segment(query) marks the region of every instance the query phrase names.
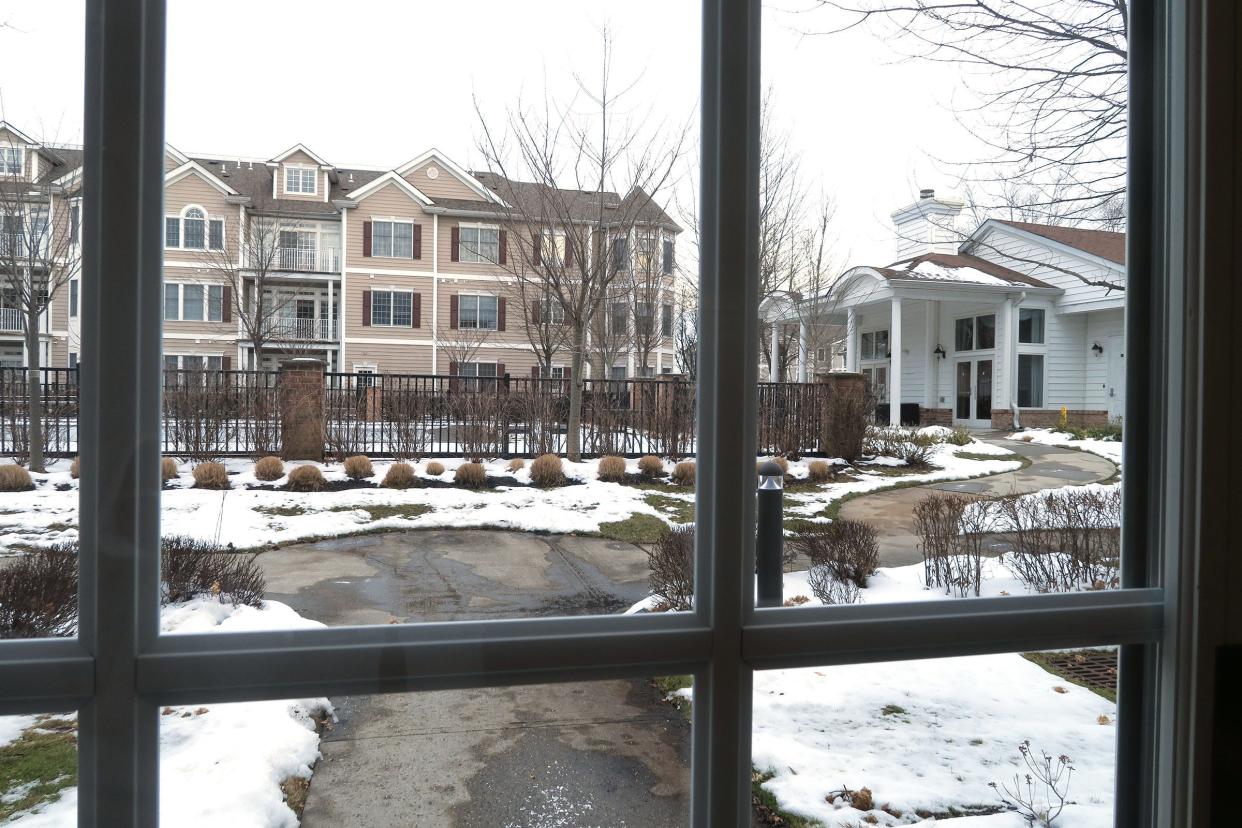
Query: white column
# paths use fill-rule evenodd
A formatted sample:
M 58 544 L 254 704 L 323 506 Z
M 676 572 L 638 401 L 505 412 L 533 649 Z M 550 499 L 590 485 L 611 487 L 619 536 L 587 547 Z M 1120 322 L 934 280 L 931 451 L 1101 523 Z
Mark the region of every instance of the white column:
M 332 332 L 335 316 L 335 298 L 336 282 L 329 280 L 328 285 L 327 320 L 328 328 L 330 334 Z M 329 335 L 329 339 L 334 338 Z
M 847 311 L 846 365 L 846 370 L 850 372 L 859 372 L 859 337 L 857 311 L 855 307 L 849 307 Z
M 1013 297 L 1007 297 L 997 311 L 998 327 L 996 334 L 996 357 L 994 361 L 994 369 L 993 408 L 1009 408 L 1015 397 L 1016 386 L 1013 382 L 1016 376 L 1016 326 L 1015 322 L 1016 304 Z
M 771 322 L 770 356 L 769 363 L 769 382 L 780 382 L 779 373 L 779 357 L 780 325 L 775 320 Z
M 808 323 L 804 320 L 799 325 L 798 382 L 803 383 L 808 382 L 808 351 L 809 329 Z
M 902 339 L 901 335 L 902 315 L 902 298 L 894 296 L 891 301 L 891 318 L 889 340 L 891 359 L 889 369 L 889 386 L 890 426 L 897 426 L 901 425 L 900 410 L 902 397 L 901 384 L 902 358 Z
M 924 407 L 929 409 L 937 407 L 937 400 L 938 358 L 934 352 L 938 344 L 939 334 L 938 328 L 939 314 L 939 302 L 934 300 L 926 300 L 925 305 L 925 392 Z

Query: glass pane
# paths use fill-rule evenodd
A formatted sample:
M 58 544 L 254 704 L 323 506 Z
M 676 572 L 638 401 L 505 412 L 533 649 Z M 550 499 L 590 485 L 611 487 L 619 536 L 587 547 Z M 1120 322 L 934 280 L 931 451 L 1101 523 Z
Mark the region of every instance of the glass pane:
M 985 315 L 977 318 L 977 347 L 980 349 L 990 349 L 995 347 L 996 319 L 995 315 Z
M 77 713 L 0 716 L 0 824 L 8 826 L 73 826 L 77 824 Z
M 958 351 L 968 351 L 974 349 L 974 320 L 970 318 L 957 320 L 955 324 L 955 349 Z
M 1117 729 L 1115 648 L 1066 652 L 1035 652 L 769 671 L 755 673 L 752 759 L 756 800 L 784 820 L 814 820 L 827 828 L 879 825 L 1023 826 L 1029 817 L 1050 818 L 1050 825 L 1112 826 Z
M 1019 312 L 1019 334 L 1018 339 L 1019 343 L 1038 344 L 1044 344 L 1044 311 L 1040 309 L 1021 308 Z
M 972 363 L 967 361 L 957 363 L 956 378 L 956 416 L 960 419 L 969 419 L 972 393 Z
M 992 372 L 992 360 L 978 360 L 976 364 L 976 420 L 991 422 L 992 415 L 992 395 L 993 391 Z
M 644 826 L 678 828 L 689 824 L 690 676 L 654 678 L 236 704 L 189 705 L 165 708 L 161 719 L 160 806 L 162 825 L 209 824 L 371 826 Z

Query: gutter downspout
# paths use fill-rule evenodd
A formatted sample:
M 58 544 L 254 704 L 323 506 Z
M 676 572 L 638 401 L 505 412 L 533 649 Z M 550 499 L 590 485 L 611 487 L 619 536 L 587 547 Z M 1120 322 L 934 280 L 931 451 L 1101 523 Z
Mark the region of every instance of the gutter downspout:
M 1012 306 L 1009 321 L 1011 334 L 1012 352 L 1009 359 L 1010 373 L 1009 377 L 1012 415 L 1014 432 L 1021 429 L 1019 410 L 1016 400 L 1018 355 L 1017 351 L 1018 343 L 1018 321 L 1021 305 L 1027 295 L 1026 291 L 1022 291 Z

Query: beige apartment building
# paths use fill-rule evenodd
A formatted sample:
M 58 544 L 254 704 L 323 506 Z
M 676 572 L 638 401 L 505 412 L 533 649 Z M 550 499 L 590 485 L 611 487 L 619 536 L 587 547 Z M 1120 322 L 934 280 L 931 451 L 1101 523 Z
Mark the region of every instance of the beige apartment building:
M 320 358 L 332 372 L 539 376 L 548 338 L 537 331 L 560 320 L 559 303 L 531 300 L 532 275 L 515 267 L 518 259 L 534 268 L 568 265 L 557 226 L 575 227 L 576 215 L 539 225 L 519 224 L 510 199 L 547 200 L 539 185 L 514 183 L 494 174 L 469 172 L 434 148 L 391 170 L 339 168 L 300 143 L 266 160 L 186 156 L 169 146 L 166 155 L 164 251 L 164 353 L 166 368 L 273 368 L 294 355 Z M 649 376 L 675 372 L 673 344 L 676 223 L 650 199 L 629 210 L 645 194 L 554 192 L 556 203 L 581 211 L 582 227 L 595 236 L 587 247 L 615 264 L 614 294 L 601 309 L 587 344 L 587 375 L 602 369 L 611 378 Z M 81 149 L 43 146 L 0 121 L 0 160 L 10 174 L 30 178 L 33 209 L 72 210 L 75 239 L 80 193 Z M 42 328 L 44 367 L 72 367 L 79 357 L 78 286 L 76 278 L 57 293 Z M 0 299 L 0 366 L 25 364 L 21 320 Z M 565 377 L 571 360 L 567 347 L 557 347 L 551 361 L 552 376 Z M 256 360 L 249 332 L 261 328 L 262 356 Z M 255 312 L 257 291 L 267 296 L 262 317 Z M 598 347 L 608 337 L 617 347 Z

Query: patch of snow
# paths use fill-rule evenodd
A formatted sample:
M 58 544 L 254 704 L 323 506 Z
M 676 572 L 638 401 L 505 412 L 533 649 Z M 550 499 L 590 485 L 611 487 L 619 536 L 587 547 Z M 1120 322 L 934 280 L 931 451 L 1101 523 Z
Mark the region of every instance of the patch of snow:
M 1084 451 L 1102 456 L 1121 466 L 1123 441 L 1091 439 L 1076 439 L 1069 433 L 1046 428 L 1031 428 L 1009 435 L 1008 439 L 1023 442 L 1032 442 L 1045 445 L 1065 447 Z
M 1013 283 L 970 267 L 948 267 L 930 262 L 923 261 L 907 271 L 916 275 L 921 278 L 945 281 L 963 282 L 999 286 L 1006 286 Z

